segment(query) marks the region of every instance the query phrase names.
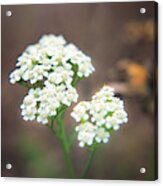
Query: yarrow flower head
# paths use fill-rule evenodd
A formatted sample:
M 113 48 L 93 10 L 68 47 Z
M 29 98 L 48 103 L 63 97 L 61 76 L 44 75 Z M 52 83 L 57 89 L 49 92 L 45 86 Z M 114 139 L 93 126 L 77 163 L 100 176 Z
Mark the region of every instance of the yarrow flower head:
M 120 99 L 114 96 L 114 89 L 108 86 L 104 86 L 102 89 L 93 96 L 91 101 L 87 101 L 81 102 L 75 106 L 71 115 L 79 124 L 76 128 L 76 130 L 78 134 L 79 146 L 81 147 L 88 146 L 92 146 L 93 144 L 100 143 L 107 143 L 109 140 L 110 135 L 110 131 L 114 130 L 118 130 L 123 123 L 127 123 L 128 119 L 128 117 L 127 113 L 124 108 L 124 102 Z
M 36 120 L 46 125 L 51 117 L 55 117 L 58 113 L 59 109 L 64 105 L 69 106 L 78 99 L 78 95 L 77 91 L 75 87 L 79 80 L 89 76 L 95 70 L 91 62 L 91 58 L 86 55 L 73 44 L 67 44 L 66 40 L 61 36 L 56 36 L 51 34 L 42 36 L 38 43 L 28 46 L 19 58 L 18 58 L 16 66 L 17 68 L 10 74 L 9 78 L 11 84 L 19 83 L 25 84 L 29 89 L 28 93 L 25 97 L 21 106 L 22 111 L 22 115 L 25 120 Z

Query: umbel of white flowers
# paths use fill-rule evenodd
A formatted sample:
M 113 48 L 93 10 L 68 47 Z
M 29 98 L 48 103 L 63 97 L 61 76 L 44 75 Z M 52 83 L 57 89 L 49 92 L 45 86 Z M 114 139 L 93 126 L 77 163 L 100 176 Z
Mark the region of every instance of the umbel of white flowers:
M 109 141 L 110 133 L 111 130 L 118 130 L 123 123 L 127 123 L 128 119 L 128 115 L 124 109 L 124 102 L 118 98 L 114 96 L 114 89 L 108 86 L 104 86 L 102 89 L 93 96 L 91 101 L 83 101 L 76 105 L 76 106 L 71 114 L 71 116 L 80 124 L 75 128 L 78 133 L 79 146 L 81 147 L 88 146 L 92 146 L 93 144 L 100 143 L 106 143 Z
M 68 44 L 63 37 L 64 36 L 47 35 L 43 35 L 38 43 L 28 46 L 22 54 L 18 59 L 16 65 L 16 69 L 11 73 L 9 77 L 12 84 L 19 83 L 25 83 L 29 88 L 28 94 L 25 97 L 21 106 L 23 119 L 26 120 L 35 120 L 35 119 L 43 124 L 47 124 L 50 118 L 56 116 L 60 107 L 64 105 L 69 106 L 78 99 L 78 94 L 75 88 L 76 83 L 81 79 L 90 75 L 95 70 L 91 62 L 91 58 L 86 55 L 73 44 Z

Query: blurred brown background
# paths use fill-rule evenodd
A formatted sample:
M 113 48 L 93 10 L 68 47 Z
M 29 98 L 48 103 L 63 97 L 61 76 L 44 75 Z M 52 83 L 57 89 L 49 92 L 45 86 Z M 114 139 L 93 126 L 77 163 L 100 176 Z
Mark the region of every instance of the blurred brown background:
M 117 132 L 112 132 L 110 142 L 106 145 L 101 145 L 95 157 L 92 168 L 89 173 L 88 178 L 101 179 L 130 179 L 153 180 L 156 174 L 155 170 L 157 166 L 156 147 L 156 125 L 154 113 L 155 106 L 153 89 L 156 86 L 153 80 L 155 75 L 154 64 L 156 68 L 157 62 L 155 48 L 155 27 L 154 16 L 155 18 L 154 2 L 137 2 L 133 3 L 102 3 L 80 4 L 63 4 L 2 6 L 2 113 L 2 176 L 11 177 L 45 177 L 66 178 L 66 175 L 62 151 L 59 143 L 48 128 L 33 122 L 26 122 L 22 120 L 19 107 L 27 90 L 19 85 L 11 85 L 8 81 L 8 75 L 14 69 L 17 57 L 22 53 L 26 46 L 37 41 L 41 35 L 50 33 L 64 35 L 67 41 L 74 43 L 87 54 L 92 57 L 92 62 L 96 69 L 96 72 L 78 84 L 77 88 L 79 92 L 80 96 L 79 100 L 89 100 L 96 90 L 100 88 L 105 84 L 111 85 L 115 88 L 117 95 L 124 99 L 126 108 L 129 115 L 129 122 L 125 125 Z M 77 139 L 71 153 L 77 176 L 82 171 L 83 165 L 87 159 L 88 153 L 86 149 L 80 149 L 77 144 Z M 66 114 L 66 126 L 68 132 L 75 121 L 68 115 L 74 105 L 72 106 Z M 139 171 L 141 167 L 145 167 L 148 171 L 143 175 Z M 6 163 L 11 163 L 13 167 L 10 171 L 6 169 Z M 147 9 L 145 14 L 140 14 L 139 9 L 143 7 Z M 6 14 L 7 9 L 12 11 L 12 16 L 7 18 Z

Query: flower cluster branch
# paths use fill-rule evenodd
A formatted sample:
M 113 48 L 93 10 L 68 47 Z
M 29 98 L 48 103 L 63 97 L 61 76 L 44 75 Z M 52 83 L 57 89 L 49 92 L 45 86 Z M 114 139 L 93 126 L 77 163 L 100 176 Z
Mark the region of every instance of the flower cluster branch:
M 77 102 L 78 96 L 77 90 L 75 88 L 76 84 L 82 79 L 89 76 L 95 69 L 91 63 L 91 58 L 86 55 L 73 44 L 67 44 L 66 40 L 62 36 L 48 35 L 43 35 L 38 43 L 28 46 L 22 54 L 18 59 L 16 66 L 17 67 L 10 75 L 10 81 L 12 84 L 19 83 L 23 85 L 29 89 L 28 94 L 24 98 L 23 102 L 21 106 L 23 119 L 32 121 L 36 119 L 38 123 L 46 124 L 54 117 L 56 117 L 60 110 L 63 105 L 70 106 L 73 102 Z

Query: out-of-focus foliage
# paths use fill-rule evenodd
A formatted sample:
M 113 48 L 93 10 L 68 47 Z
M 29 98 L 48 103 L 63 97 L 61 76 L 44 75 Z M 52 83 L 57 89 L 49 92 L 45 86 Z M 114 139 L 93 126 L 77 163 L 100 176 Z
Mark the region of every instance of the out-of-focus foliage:
M 20 139 L 22 140 L 17 143 L 17 149 L 16 149 L 19 154 L 19 157 L 21 161 L 25 162 L 23 166 L 24 166 L 24 170 L 26 175 L 29 177 L 33 176 L 36 177 L 61 177 L 62 173 L 61 174 L 62 170 L 60 168 L 59 164 L 56 159 L 55 156 L 55 154 L 53 154 L 53 158 L 49 157 L 51 156 L 50 152 L 48 152 L 47 153 L 46 148 L 43 147 L 42 143 L 38 141 L 34 141 L 34 140 L 27 136 L 21 136 Z
M 152 42 L 154 39 L 154 24 L 153 20 L 147 20 L 143 21 L 134 21 L 130 22 L 127 24 L 126 24 L 125 28 L 127 36 L 130 41 L 135 42 L 142 40 L 144 40 L 146 42 Z

